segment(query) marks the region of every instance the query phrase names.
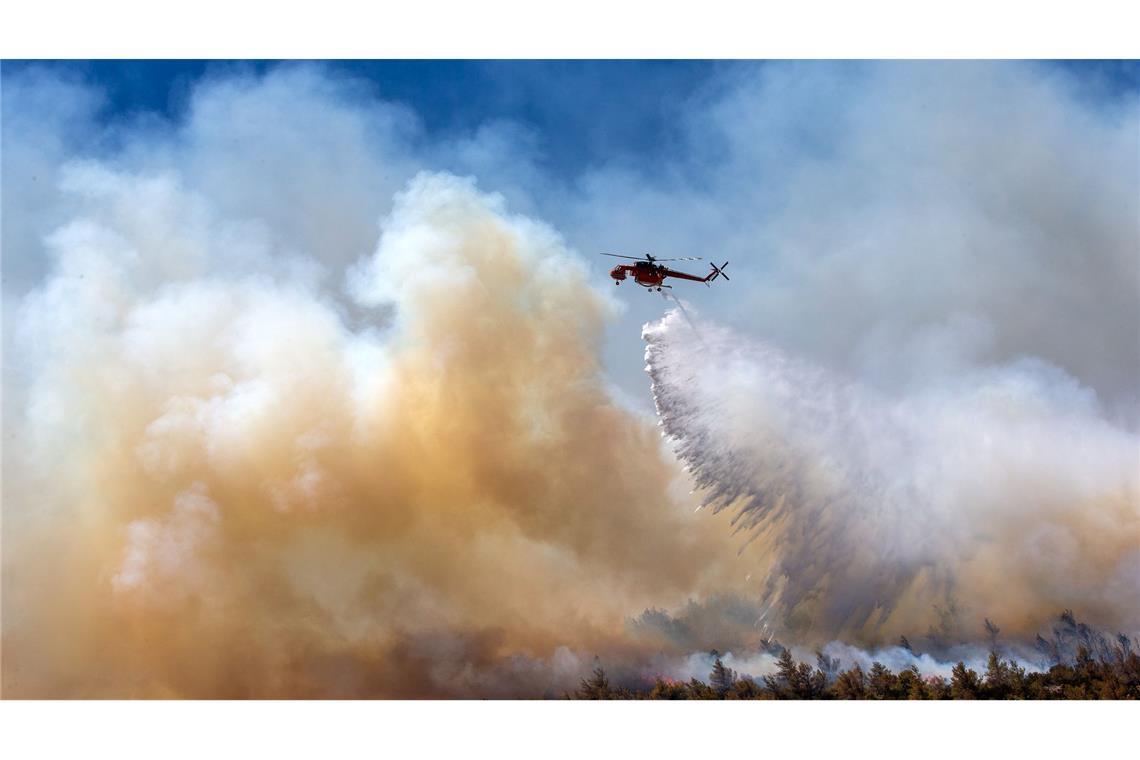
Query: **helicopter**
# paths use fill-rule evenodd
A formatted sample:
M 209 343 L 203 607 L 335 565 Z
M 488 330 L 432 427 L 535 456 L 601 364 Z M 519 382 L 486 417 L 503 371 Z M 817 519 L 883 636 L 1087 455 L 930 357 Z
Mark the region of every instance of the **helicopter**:
M 663 265 L 661 262 L 677 261 L 700 261 L 701 257 L 687 257 L 659 259 L 647 253 L 643 258 L 607 253 L 601 255 L 634 260 L 636 264 L 621 264 L 611 268 L 610 275 L 618 286 L 631 274 L 635 283 L 650 290 L 661 292 L 663 288 L 673 287 L 662 283 L 668 277 L 706 283 L 706 286 L 721 276 L 726 280 L 730 279 L 723 271 L 729 262 L 719 265 L 711 264 L 711 271 L 703 277 L 675 270 Z

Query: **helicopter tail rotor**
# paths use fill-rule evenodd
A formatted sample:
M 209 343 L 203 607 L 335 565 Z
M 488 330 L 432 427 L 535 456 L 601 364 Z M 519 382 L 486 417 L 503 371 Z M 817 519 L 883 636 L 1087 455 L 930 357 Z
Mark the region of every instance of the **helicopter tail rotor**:
M 731 280 L 723 271 L 727 266 L 729 262 L 725 261 L 719 268 L 716 264 L 711 264 L 712 270 L 705 280 L 706 284 L 716 280 L 719 277 L 724 277 L 725 280 Z

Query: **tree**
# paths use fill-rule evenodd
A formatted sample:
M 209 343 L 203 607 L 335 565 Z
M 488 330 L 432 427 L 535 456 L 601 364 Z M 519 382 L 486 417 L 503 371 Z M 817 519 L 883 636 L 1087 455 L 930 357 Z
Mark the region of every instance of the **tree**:
M 778 655 L 775 672 L 761 681 L 733 672 L 715 650 L 709 685 L 693 677 L 688 683 L 658 678 L 651 687 L 634 690 L 612 685 L 596 660 L 592 677 L 582 680 L 579 688 L 566 696 L 587 699 L 822 699 L 1140 699 L 1140 643 L 1122 634 L 1112 638 L 1076 620 L 1070 611 L 1062 615 L 1049 640 L 1038 636 L 1038 649 L 1053 662 L 1047 671 L 1027 671 L 1013 658 L 1002 660 L 996 645 L 1000 629 L 990 621 L 985 622 L 992 646 L 982 677 L 960 661 L 953 667 L 950 680 L 940 676 L 923 677 L 914 664 L 896 673 L 878 661 L 866 673 L 858 666 L 840 672 L 839 661 L 816 651 L 817 668 L 797 661 L 788 649 L 772 642 L 770 652 Z M 909 642 L 900 638 L 900 647 L 909 648 Z
M 667 681 L 658 677 L 648 695 L 650 699 L 659 700 L 686 700 L 691 698 L 691 693 L 687 685 L 683 683 L 672 681 Z
M 730 690 L 725 696 L 726 699 L 748 700 L 755 699 L 760 699 L 764 697 L 764 691 L 752 677 L 744 676 L 737 679 Z
M 921 700 L 929 699 L 928 697 L 923 680 L 916 666 L 912 665 L 898 673 L 895 695 L 898 699 Z
M 991 651 L 988 661 L 983 683 L 985 696 L 990 699 L 1023 699 L 1026 695 L 1026 677 L 1025 670 L 1017 665 L 1013 660 L 1002 661 L 996 651 Z
M 946 700 L 951 698 L 951 689 L 945 678 L 938 676 L 931 676 L 926 679 L 926 692 L 931 699 L 940 700 Z
M 985 629 L 990 640 L 991 650 L 996 650 L 997 646 L 997 639 L 1001 629 L 993 622 L 989 618 L 985 618 L 984 623 Z
M 898 690 L 898 676 L 880 662 L 874 662 L 868 676 L 867 688 L 870 698 L 881 700 L 894 699 Z
M 789 650 L 784 648 L 777 661 L 777 676 L 764 676 L 765 687 L 775 697 L 779 699 L 793 699 L 793 687 L 797 674 L 796 664 Z
M 1130 646 L 1127 652 L 1120 657 L 1119 666 L 1121 678 L 1129 698 L 1134 699 L 1140 699 L 1140 655 Z
M 867 698 L 865 676 L 860 666 L 856 666 L 839 674 L 834 687 L 835 694 L 840 699 L 854 700 Z
M 1008 692 L 1008 670 L 1006 664 L 1000 660 L 996 651 L 991 650 L 987 664 L 987 668 L 984 677 L 984 684 L 987 697 L 993 699 L 1004 699 Z M 986 624 L 989 625 L 989 619 Z
M 703 682 L 693 677 L 686 686 L 690 699 L 715 699 L 719 697 L 713 689 Z
M 764 676 L 766 690 L 777 699 L 815 699 L 823 696 L 827 683 L 826 675 L 819 669 L 814 670 L 806 663 L 797 663 L 788 649 L 783 649 L 777 663 L 777 676 Z
M 591 679 L 582 679 L 579 689 L 573 694 L 576 699 L 600 700 L 613 698 L 614 694 L 610 687 L 608 679 L 602 667 L 598 666 L 594 669 Z
M 817 668 L 824 674 L 826 682 L 830 683 L 835 679 L 840 670 L 841 663 L 839 659 L 831 657 L 818 650 L 816 651 L 817 663 Z
M 978 674 L 971 669 L 967 669 L 964 662 L 960 661 L 953 667 L 950 691 L 952 699 L 977 699 L 981 686 Z
M 731 690 L 736 680 L 736 673 L 724 665 L 717 651 L 713 649 L 712 654 L 715 658 L 712 670 L 710 674 L 710 680 L 709 684 L 715 693 L 722 698 Z

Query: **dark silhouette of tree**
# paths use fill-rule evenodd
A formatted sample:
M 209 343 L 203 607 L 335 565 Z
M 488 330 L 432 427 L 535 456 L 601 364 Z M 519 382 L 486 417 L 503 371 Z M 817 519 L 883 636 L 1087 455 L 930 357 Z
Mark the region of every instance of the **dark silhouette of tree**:
M 578 689 L 574 694 L 574 698 L 588 700 L 597 700 L 610 699 L 616 696 L 611 688 L 607 677 L 602 667 L 598 666 L 593 671 L 591 678 L 582 680 Z
M 814 670 L 807 663 L 797 663 L 789 650 L 784 649 L 777 662 L 777 675 L 764 677 L 765 687 L 771 696 L 778 699 L 813 699 L 822 697 L 826 687 L 826 675 L 818 669 Z
M 1000 632 L 1000 628 L 988 618 L 984 618 L 984 623 L 985 629 L 990 642 L 990 646 L 991 650 L 996 650 L 997 646 L 997 638 Z
M 1132 642 L 1124 633 L 1119 633 L 1117 636 L 1117 644 L 1123 657 L 1127 657 L 1132 651 Z
M 717 651 L 713 649 L 711 653 L 715 658 L 710 677 L 709 685 L 716 694 L 722 698 L 731 690 L 736 680 L 736 673 L 724 665 Z
M 1047 647 L 1053 655 L 1052 659 L 1054 663 L 1070 661 L 1083 646 L 1090 656 L 1103 661 L 1111 658 L 1113 650 L 1112 645 L 1104 634 L 1077 620 L 1072 610 L 1064 610 L 1052 630 L 1052 640 L 1047 642 Z
M 826 683 L 831 684 L 839 674 L 841 663 L 839 659 L 831 657 L 818 650 L 816 653 L 818 670 L 824 674 Z
M 1053 665 L 1058 664 L 1061 660 L 1061 656 L 1059 651 L 1054 642 L 1043 638 L 1040 634 L 1036 634 L 1035 647 L 1042 655 L 1048 664 Z
M 790 699 L 795 698 L 793 694 L 794 686 L 798 676 L 796 663 L 790 651 L 784 648 L 777 661 L 777 674 L 773 676 L 764 676 L 765 688 L 775 697 L 781 699 Z

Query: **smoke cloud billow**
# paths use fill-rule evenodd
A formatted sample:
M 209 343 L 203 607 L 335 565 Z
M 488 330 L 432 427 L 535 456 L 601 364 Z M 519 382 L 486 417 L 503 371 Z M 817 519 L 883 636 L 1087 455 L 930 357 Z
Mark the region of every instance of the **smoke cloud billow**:
M 780 635 L 808 641 L 840 638 L 861 643 L 889 643 L 920 631 L 959 642 L 970 639 L 984 616 L 1000 617 L 1007 633 L 1030 636 L 1062 609 L 1078 607 L 1098 625 L 1131 632 L 1140 627 L 1140 476 L 1135 463 L 1140 439 L 1104 421 L 1093 393 L 1056 368 L 1035 360 L 959 374 L 905 394 L 887 395 L 803 361 L 775 347 L 702 320 L 692 326 L 676 310 L 645 329 L 647 363 L 662 424 L 709 506 L 733 512 L 733 523 L 763 559 L 764 620 Z
M 88 210 L 51 237 L 56 270 L 22 305 L 22 365 L 30 398 L 17 457 L 28 468 L 6 492 L 5 547 L 5 692 L 15 696 L 219 696 L 541 694 L 577 661 L 565 645 L 593 651 L 621 640 L 629 611 L 681 600 L 717 577 L 720 551 L 712 529 L 671 504 L 666 490 L 674 474 L 661 456 L 652 426 L 613 405 L 605 392 L 595 352 L 603 319 L 611 307 L 549 227 L 506 214 L 501 201 L 450 175 L 421 175 L 398 197 L 376 252 L 349 273 L 363 328 L 351 330 L 339 310 L 298 272 L 238 276 L 210 264 L 249 245 L 170 182 L 85 165 L 69 176 L 69 188 L 83 195 Z

